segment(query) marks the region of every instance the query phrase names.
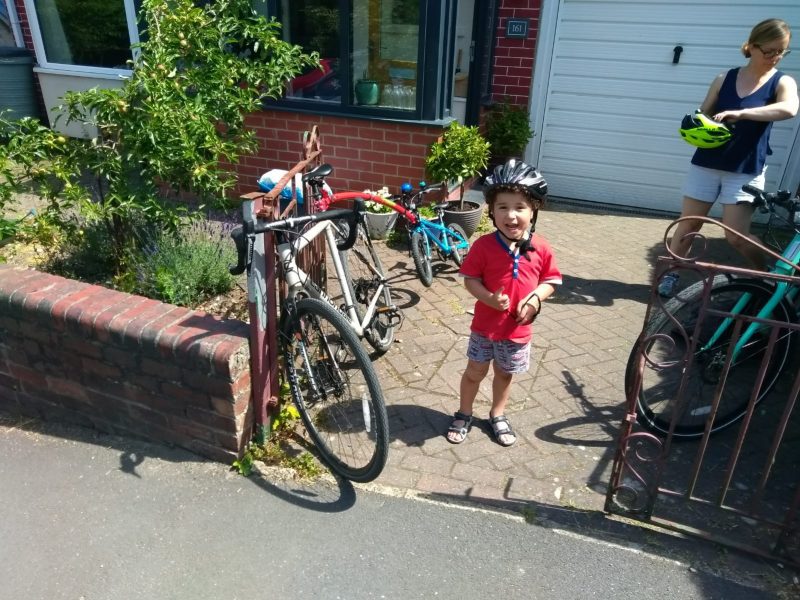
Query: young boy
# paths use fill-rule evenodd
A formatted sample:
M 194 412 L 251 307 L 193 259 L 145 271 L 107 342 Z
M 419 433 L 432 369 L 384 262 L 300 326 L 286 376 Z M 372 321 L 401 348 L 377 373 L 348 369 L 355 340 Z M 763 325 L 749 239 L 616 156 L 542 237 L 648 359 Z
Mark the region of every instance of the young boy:
M 489 372 L 489 364 L 493 361 L 492 405 L 489 420 L 495 440 L 502 446 L 512 446 L 517 438 L 504 412 L 509 396 L 513 374 L 528 371 L 532 322 L 541 311 L 542 304 L 562 281 L 549 244 L 541 237 L 533 234 L 538 210 L 546 200 L 547 184 L 541 174 L 523 162 L 512 159 L 497 168 L 486 180 L 485 196 L 490 216 L 496 228 L 495 232 L 480 237 L 471 247 L 460 270 L 466 288 L 476 299 L 467 354 L 468 363 L 460 384 L 460 409 L 455 413 L 447 434 L 448 441 L 457 445 L 465 440 L 473 422 L 473 405 L 481 382 Z

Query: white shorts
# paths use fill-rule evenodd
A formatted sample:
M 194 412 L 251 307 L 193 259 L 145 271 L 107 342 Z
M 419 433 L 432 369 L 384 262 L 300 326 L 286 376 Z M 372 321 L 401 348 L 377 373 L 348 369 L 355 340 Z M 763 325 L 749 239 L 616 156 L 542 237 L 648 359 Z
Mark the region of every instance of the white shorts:
M 762 190 L 764 190 L 766 166 L 760 175 L 755 176 L 751 174 L 736 173 L 707 168 L 691 164 L 683 187 L 684 196 L 701 201 L 711 203 L 718 201 L 722 204 L 735 204 L 741 201 L 753 201 L 753 196 L 742 191 L 742 186 L 748 184 Z

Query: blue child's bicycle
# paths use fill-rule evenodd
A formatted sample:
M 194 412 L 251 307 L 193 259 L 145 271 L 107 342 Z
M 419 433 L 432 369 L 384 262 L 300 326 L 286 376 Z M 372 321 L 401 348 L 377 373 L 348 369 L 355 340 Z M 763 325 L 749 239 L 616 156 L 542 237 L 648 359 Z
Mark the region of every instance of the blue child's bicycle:
M 702 281 L 690 286 L 664 305 L 648 322 L 630 356 L 626 376 L 626 386 L 635 385 L 637 369 L 643 368 L 636 405 L 637 419 L 644 427 L 661 436 L 670 433 L 677 438 L 695 438 L 703 435 L 709 420 L 712 434 L 730 425 L 747 415 L 753 395 L 757 404 L 765 398 L 791 363 L 799 331 L 796 325 L 800 309 L 800 289 L 796 278 L 800 273 L 800 198 L 793 198 L 789 191 L 766 193 L 746 185 L 743 190 L 755 196 L 754 205 L 770 215 L 766 238 L 771 233 L 773 217 L 779 217 L 795 231 L 793 236 L 770 271 L 773 275 L 764 279 L 740 278 L 718 275 L 710 281 Z M 786 211 L 788 219 L 777 214 L 776 206 Z
M 398 199 L 400 205 L 406 210 L 401 213 L 407 221 L 410 240 L 410 252 L 413 259 L 416 271 L 423 285 L 431 287 L 433 279 L 432 254 L 436 252 L 440 260 L 445 261 L 452 258 L 456 265 L 460 266 L 469 248 L 468 236 L 462 227 L 455 223 L 445 226 L 443 216 L 446 203 L 436 204 L 429 206 L 435 213 L 435 218 L 429 219 L 421 217 L 419 208 L 423 195 L 434 190 L 426 186 L 425 182 L 421 182 L 419 191 L 414 192 L 411 184 L 405 183 L 401 186 L 401 194 Z

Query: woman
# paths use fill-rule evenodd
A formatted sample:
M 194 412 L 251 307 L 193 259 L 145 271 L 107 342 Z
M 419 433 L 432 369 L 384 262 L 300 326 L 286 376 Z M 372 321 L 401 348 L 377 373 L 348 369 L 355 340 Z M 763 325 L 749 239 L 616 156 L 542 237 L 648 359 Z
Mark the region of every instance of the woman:
M 693 157 L 684 186 L 682 217 L 707 215 L 714 202 L 719 201 L 723 206 L 723 223 L 750 238 L 755 239 L 749 232 L 753 209 L 752 204 L 736 204 L 742 201 L 752 201 L 753 197 L 741 190 L 745 183 L 764 189 L 766 156 L 770 154 L 769 137 L 773 122 L 794 117 L 798 111 L 798 92 L 795 80 L 776 68 L 781 59 L 788 54 L 791 32 L 787 23 L 779 19 L 768 19 L 756 25 L 740 49 L 748 61 L 746 65 L 722 73 L 713 80 L 700 110 L 718 122 L 733 125 L 731 139 L 724 145 L 714 148 L 698 148 Z M 679 223 L 669 244 L 670 250 L 678 256 L 685 257 L 691 245 L 691 234 L 701 229 L 702 221 L 687 220 Z M 765 269 L 765 258 L 761 252 L 745 240 L 727 233 L 727 241 L 756 268 Z M 663 276 L 658 288 L 661 296 L 674 296 L 678 281 L 678 274 L 670 272 Z

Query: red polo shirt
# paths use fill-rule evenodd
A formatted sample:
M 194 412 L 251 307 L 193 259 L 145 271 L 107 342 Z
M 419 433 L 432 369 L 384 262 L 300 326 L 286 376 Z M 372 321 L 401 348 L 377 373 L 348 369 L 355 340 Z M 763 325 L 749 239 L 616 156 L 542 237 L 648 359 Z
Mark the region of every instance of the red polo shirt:
M 510 253 L 508 246 L 498 233 L 494 232 L 481 237 L 472 244 L 460 270 L 461 276 L 479 279 L 491 293 L 502 287 L 505 294 L 509 296 L 509 310 L 500 312 L 480 301 L 476 301 L 471 327 L 472 331 L 495 340 L 510 340 L 520 343 L 527 343 L 532 337 L 532 324 L 521 325 L 516 322 L 516 308 L 519 302 L 543 283 L 558 285 L 562 283 L 562 276 L 556 264 L 551 247 L 546 240 L 537 234 L 533 235 L 532 244 L 535 249 L 522 256 Z

